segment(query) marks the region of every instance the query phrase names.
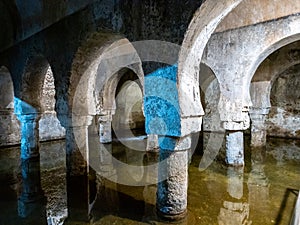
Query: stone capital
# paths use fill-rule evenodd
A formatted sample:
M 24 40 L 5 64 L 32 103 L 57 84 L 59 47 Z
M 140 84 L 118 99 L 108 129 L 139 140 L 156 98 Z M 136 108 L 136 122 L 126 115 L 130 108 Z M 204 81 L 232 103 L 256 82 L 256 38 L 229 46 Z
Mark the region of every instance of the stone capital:
M 41 114 L 39 113 L 33 113 L 29 114 L 16 114 L 16 115 L 18 119 L 21 123 L 25 123 L 32 122 L 30 123 L 36 122 L 41 118 Z
M 158 136 L 158 140 L 159 144 L 161 150 L 172 151 L 180 151 L 189 150 L 191 147 L 191 137 L 192 136 L 188 135 L 184 137 L 178 137 L 162 136 Z

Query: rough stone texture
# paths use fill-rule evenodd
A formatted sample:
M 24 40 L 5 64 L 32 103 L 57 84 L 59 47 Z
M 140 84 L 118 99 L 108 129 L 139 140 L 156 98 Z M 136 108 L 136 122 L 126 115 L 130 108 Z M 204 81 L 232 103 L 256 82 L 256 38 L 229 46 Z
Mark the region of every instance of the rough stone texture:
M 237 166 L 243 166 L 244 164 L 244 141 L 243 132 L 241 131 L 227 131 L 226 134 L 226 162 L 228 165 Z
M 279 165 L 282 164 L 286 163 L 286 161 L 291 160 L 295 161 L 295 162 L 300 159 L 300 144 L 299 140 L 295 140 L 285 139 L 287 140 L 282 139 L 279 145 L 273 142 L 272 140 L 267 143 L 267 154 L 272 156 L 275 160 L 276 159 Z M 288 149 L 287 147 L 288 145 Z
M 224 129 L 221 125 L 220 114 L 218 109 L 218 105 L 220 98 L 220 94 L 218 80 L 214 79 L 203 92 L 203 96 L 205 99 L 203 104 L 204 108 L 205 114 L 203 117 L 203 131 L 224 131 Z
M 16 117 L 13 113 L 14 105 L 13 92 L 13 88 L 10 74 L 6 67 L 1 67 L 0 70 L 0 145 L 9 145 L 13 144 L 18 143 L 20 142 L 20 138 L 19 125 L 18 121 Z
M 154 134 L 150 134 L 148 135 L 147 136 L 147 145 L 146 150 L 148 151 L 152 151 L 156 152 L 159 151 L 158 137 L 159 136 Z
M 300 114 L 299 116 L 300 108 L 300 103 L 299 99 L 300 95 L 300 81 L 299 76 L 300 66 L 298 65 L 288 70 L 284 73 L 280 75 L 273 85 L 271 92 L 271 103 L 272 105 L 266 124 L 268 135 L 283 137 L 300 137 Z
M 145 119 L 143 113 L 143 95 L 142 91 L 137 83 L 132 81 L 126 81 L 122 86 L 116 97 L 116 111 L 114 115 L 114 128 L 121 129 L 125 129 L 129 130 L 131 129 L 142 128 L 144 124 Z
M 158 70 L 146 76 L 145 81 L 145 99 L 144 106 L 146 121 L 146 134 L 153 134 L 179 137 L 181 135 L 180 114 L 178 102 L 178 95 L 176 87 L 176 76 L 177 66 L 170 66 Z
M 108 111 L 115 110 L 115 96 L 118 83 L 125 72 L 123 71 L 125 68 L 130 69 L 136 74 L 142 87 L 144 86 L 144 76 L 140 59 L 131 43 L 125 38 L 113 33 L 104 33 L 98 32 L 90 36 L 77 51 L 72 67 L 69 91 L 69 107 L 74 115 L 99 115 L 104 114 Z
M 161 216 L 171 219 L 176 219 L 180 218 L 186 214 L 187 204 L 187 196 L 188 174 L 187 170 L 188 166 L 188 150 L 191 145 L 191 141 L 190 137 L 186 137 L 179 140 L 167 137 L 159 137 L 160 147 L 159 159 L 160 161 L 158 169 L 158 177 L 159 181 L 157 189 L 157 209 Z M 167 179 L 161 179 L 165 177 Z
M 256 26 L 246 27 L 225 32 L 213 34 L 209 42 L 203 60 L 214 72 L 220 84 L 220 92 L 221 90 L 219 105 L 220 115 L 224 128 L 231 130 L 242 130 L 249 127 L 249 121 L 248 112 L 251 105 L 250 92 L 250 82 L 257 68 L 269 54 L 287 44 L 291 43 L 297 39 L 300 32 L 299 21 L 299 16 L 295 15 L 273 21 L 257 24 Z
M 181 152 L 170 152 L 160 153 L 160 160 L 166 160 L 166 168 L 162 168 L 162 166 L 159 166 L 158 171 L 159 177 L 163 172 L 168 174 L 167 180 L 162 181 L 158 183 L 157 196 L 157 208 L 162 214 L 176 217 L 177 215 L 181 216 L 180 214 L 186 213 L 187 203 L 187 169 L 188 155 L 188 151 Z
M 2 50 L 11 46 L 31 36 L 54 23 L 67 16 L 83 8 L 93 1 L 89 0 L 90 1 L 77 1 L 76 4 L 69 2 L 59 2 L 55 4 L 52 4 L 49 2 L 41 0 L 42 1 L 31 1 L 1 2 L 1 8 L 1 25 L 7 32 L 5 35 L 1 36 L 1 42 L 0 49 Z M 48 10 L 50 6 L 53 10 Z
M 278 0 L 263 0 L 265 1 L 257 0 L 244 0 L 234 9 L 233 9 L 217 28 L 215 32 L 221 32 L 226 30 L 235 29 L 246 26 L 250 26 L 254 24 L 265 22 L 271 20 L 275 20 L 279 18 L 298 13 L 300 12 L 300 5 L 295 3 L 299 1 L 285 0 L 283 6 L 283 2 Z
M 182 49 L 179 56 L 178 65 L 178 89 L 181 118 L 181 123 L 184 124 L 187 117 L 192 117 L 192 120 L 188 121 L 187 126 L 182 126 L 182 134 L 199 131 L 201 128 L 201 118 L 203 115 L 203 110 L 200 102 L 199 83 L 198 79 L 199 75 L 199 68 L 204 49 L 209 39 L 217 26 L 226 15 L 242 1 L 238 0 L 228 0 L 219 4 L 215 1 L 206 1 L 195 14 L 186 33 L 185 38 L 182 45 Z
M 280 47 L 299 39 L 299 15 L 287 16 L 286 12 L 294 13 L 299 4 L 289 1 L 289 7 L 278 7 L 278 1 L 274 4 L 266 4 L 266 0 L 259 3 L 248 1 L 253 9 L 249 14 L 257 13 L 260 6 L 267 6 L 267 13 L 262 13 L 265 17 L 258 16 L 256 21 L 250 19 L 256 17 L 243 12 L 250 9 L 242 7 L 235 12 L 238 18 L 243 14 L 253 23 L 269 20 L 255 26 L 243 27 L 211 36 L 217 26 L 243 0 L 227 0 L 223 1 L 213 0 L 206 1 L 193 17 L 194 12 L 203 2 L 195 0 L 181 1 L 176 0 L 156 1 L 132 1 L 128 0 L 116 1 L 97 0 L 87 5 L 81 1 L 76 3 L 66 2 L 55 4 L 55 10 L 49 10 L 51 3 L 46 1 L 0 2 L 1 24 L 7 32 L 1 33 L 0 64 L 6 66 L 11 73 L 16 98 L 15 107 L 18 116 L 41 113 L 39 102 L 43 81 L 45 66 L 50 64 L 55 80 L 55 109 L 61 124 L 67 128 L 67 157 L 68 171 L 70 175 L 79 176 L 87 171 L 87 166 L 80 153 L 81 147 L 87 157 L 87 124 L 83 117 L 97 114 L 102 115 L 113 114 L 115 88 L 122 73 L 117 74 L 113 80 L 107 81 L 134 60 L 135 64 L 129 68 L 143 79 L 143 69 L 139 58 L 130 41 L 149 39 L 165 40 L 180 44 L 183 39 L 183 48 L 179 57 L 178 72 L 170 88 L 172 95 L 168 96 L 169 103 L 174 107 L 176 117 L 164 115 L 157 118 L 171 119 L 167 124 L 173 126 L 170 132 L 156 132 L 177 136 L 183 136 L 200 130 L 202 117 L 204 112 L 200 103 L 199 82 L 207 80 L 199 78 L 199 68 L 205 47 L 210 37 L 211 40 L 205 53 L 205 62 L 214 72 L 219 82 L 220 96 L 219 108 L 223 128 L 233 130 L 243 130 L 249 126 L 248 110 L 251 105 L 250 94 L 250 82 L 258 66 L 269 54 Z M 180 212 L 186 207 L 186 152 L 175 151 L 166 171 L 181 181 L 180 185 L 170 178 L 158 192 L 164 193 L 165 187 L 170 188 L 170 196 L 162 195 L 162 209 L 166 206 L 167 212 L 175 213 Z M 179 147 L 170 142 L 159 143 L 168 150 L 185 150 L 189 142 L 180 143 Z M 27 123 L 25 128 L 35 135 L 28 136 L 36 140 L 36 132 L 33 128 L 38 124 Z M 242 209 L 244 205 L 225 202 L 225 209 Z M 79 132 L 79 143 L 83 146 L 76 146 L 73 132 L 76 128 Z M 156 109 L 168 107 L 167 100 L 158 103 Z M 233 139 L 229 146 L 240 145 L 240 139 Z M 80 80 L 84 88 L 75 94 Z M 104 91 L 107 95 L 99 95 L 104 84 L 108 84 Z M 121 52 L 122 60 L 115 60 L 114 55 Z M 226 23 L 239 27 L 246 23 L 243 19 L 241 25 L 234 25 L 231 20 Z M 182 168 L 182 174 L 176 173 L 175 166 Z M 129 48 L 118 48 L 125 43 L 129 44 Z M 164 131 L 164 126 L 157 126 L 157 131 Z M 177 189 L 181 191 L 178 196 L 172 193 Z M 168 202 L 173 206 L 168 212 Z M 68 188 L 74 187 L 68 180 Z M 72 13 L 83 7 L 84 9 L 73 14 Z M 117 51 L 110 51 L 113 47 L 117 47 Z M 157 97 L 161 88 L 153 95 Z M 95 74 L 101 74 L 96 81 Z M 77 107 L 78 111 L 74 110 L 74 101 Z M 103 54 L 107 49 L 111 54 Z M 99 35 L 92 35 L 96 30 Z M 175 197 L 179 197 L 179 205 Z M 157 124 L 163 124 L 160 119 Z M 152 50 L 151 46 L 145 51 Z M 103 60 L 102 56 L 109 56 Z M 211 103 L 216 103 L 215 98 Z M 7 49 L 14 44 L 13 48 Z
M 112 116 L 110 115 L 105 115 L 103 116 L 99 116 L 98 121 L 99 125 L 99 129 L 100 143 L 111 143 L 112 139 L 112 125 L 111 120 L 112 122 Z
M 25 160 L 39 156 L 39 140 L 38 127 L 39 115 L 37 114 L 28 114 L 24 115 L 18 115 L 18 118 L 20 122 L 21 126 L 21 159 Z
M 252 126 L 255 131 L 257 137 L 255 142 L 260 145 L 264 143 L 262 141 L 266 132 L 271 136 L 280 136 L 297 137 L 297 114 L 297 93 L 298 89 L 297 84 L 297 72 L 296 65 L 298 65 L 300 61 L 299 46 L 299 41 L 296 41 L 279 49 L 266 58 L 258 68 L 253 77 L 251 85 L 251 92 L 252 106 L 250 110 L 250 115 L 252 122 Z M 265 125 L 263 119 L 265 116 L 267 120 Z M 269 111 L 272 104 L 271 112 L 269 115 Z M 263 120 L 258 121 L 259 117 Z
M 3 146 L 8 145 L 12 145 L 20 143 L 20 131 L 19 122 L 15 115 L 14 115 L 12 111 L 9 111 L 3 112 L 3 110 L 0 114 L 0 145 Z
M 39 122 L 39 140 L 42 141 L 47 141 L 52 140 L 65 138 L 65 130 L 61 125 L 58 119 L 57 118 L 56 113 L 52 112 L 53 113 L 46 113 L 42 114 L 41 118 Z
M 266 114 L 261 114 L 251 111 L 250 110 L 251 126 L 251 145 L 255 147 L 264 146 L 265 146 L 267 139 L 266 140 L 267 134 L 265 121 L 266 117 Z
M 4 146 L 7 145 L 19 144 L 21 139 L 20 134 L 20 123 L 14 113 L 14 95 L 13 86 L 10 74 L 8 70 L 3 67 L 0 73 L 1 78 L 0 81 L 0 89 L 3 94 L 1 94 L 1 98 L 0 121 L 1 124 L 0 129 L 0 145 Z M 63 138 L 65 134 L 64 128 L 61 127 L 60 123 L 57 118 L 54 110 L 55 100 L 55 92 L 54 81 L 52 73 L 49 66 L 48 68 L 43 85 L 40 101 L 41 108 L 41 112 L 43 112 L 39 121 L 39 140 L 51 140 L 56 139 Z

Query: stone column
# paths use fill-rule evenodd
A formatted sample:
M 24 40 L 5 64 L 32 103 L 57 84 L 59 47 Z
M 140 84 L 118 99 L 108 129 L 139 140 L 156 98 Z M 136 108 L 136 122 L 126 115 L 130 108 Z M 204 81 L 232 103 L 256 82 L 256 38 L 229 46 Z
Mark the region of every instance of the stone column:
M 224 133 L 226 134 L 225 138 L 226 160 L 225 158 L 226 163 L 230 166 L 244 166 L 244 142 L 243 131 L 250 127 L 250 120 L 248 110 L 248 108 L 244 106 L 242 110 L 238 109 L 235 110 L 228 114 L 225 113 L 223 117 L 224 117 L 222 121 L 222 125 L 226 132 Z M 233 104 L 231 104 L 232 107 L 237 107 Z
M 73 221 L 88 221 L 90 218 L 90 188 L 89 174 L 90 170 L 89 165 L 89 156 L 88 133 L 88 128 L 92 121 L 92 116 L 82 116 L 78 117 L 73 117 L 72 121 L 66 129 L 66 156 L 67 178 L 67 196 L 68 214 L 68 218 L 66 222 Z
M 99 127 L 99 131 L 100 143 L 111 143 L 112 141 L 112 115 L 113 114 L 109 113 L 105 115 L 100 115 L 98 118 Z
M 256 147 L 262 147 L 266 145 L 266 138 L 267 134 L 265 125 L 265 121 L 266 117 L 269 112 L 269 109 L 252 109 L 250 110 L 251 126 L 251 146 Z
M 33 113 L 35 114 L 21 114 L 17 115 L 18 118 L 20 122 L 21 128 L 21 159 L 24 160 L 36 157 L 39 157 L 39 124 L 40 114 Z
M 189 134 L 188 136 L 180 138 L 165 136 L 159 136 L 160 151 L 159 155 L 158 176 L 157 199 L 157 203 L 156 203 L 158 214 L 161 217 L 168 220 L 177 220 L 181 219 L 185 217 L 187 212 L 187 198 L 188 176 L 188 152 L 191 146 L 191 138 Z
M 226 162 L 228 165 L 235 166 L 243 166 L 244 164 L 244 144 L 243 131 L 234 131 L 232 130 L 228 131 L 227 129 L 226 134 Z

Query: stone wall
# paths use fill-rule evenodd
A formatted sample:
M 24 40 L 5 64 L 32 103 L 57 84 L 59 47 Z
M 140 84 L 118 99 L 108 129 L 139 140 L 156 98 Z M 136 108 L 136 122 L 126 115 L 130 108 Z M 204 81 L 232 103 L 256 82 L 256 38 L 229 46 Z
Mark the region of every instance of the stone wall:
M 300 138 L 300 65 L 296 65 L 283 73 L 276 79 L 272 86 L 271 95 L 271 107 L 269 115 L 267 117 L 266 122 L 267 136 L 282 137 Z M 206 92 L 203 95 L 203 104 L 205 112 L 203 119 L 203 131 L 223 131 L 222 127 L 217 125 L 219 117 L 217 108 L 220 94 L 218 81 L 214 78 L 206 88 L 201 90 Z
M 0 70 L 0 123 L 0 146 L 13 145 L 20 143 L 20 124 L 14 112 L 14 95 L 13 86 L 12 82 L 11 77 L 8 71 L 5 67 L 1 67 Z M 39 128 L 40 140 L 44 141 L 57 139 L 64 138 L 65 132 L 64 128 L 60 124 L 57 118 L 54 110 L 55 102 L 55 98 L 54 77 L 49 66 L 45 79 L 42 92 L 40 98 L 41 103 L 42 107 L 42 112 L 41 118 L 39 122 Z
M 216 31 L 221 32 L 227 30 L 234 29 L 246 26 L 249 26 L 253 24 L 261 23 L 267 21 L 273 20 L 293 14 L 300 13 L 300 4 L 295 4 L 295 0 L 285 0 L 284 2 L 276 0 L 243 0 L 223 21 L 218 27 Z
M 130 81 L 126 81 L 122 86 L 119 92 L 116 97 L 116 112 L 113 118 L 113 129 L 139 129 L 144 127 L 144 123 L 145 121 L 142 109 L 143 99 L 143 95 L 141 90 L 137 83 Z
M 49 67 L 46 74 L 42 92 L 41 101 L 42 108 L 43 114 L 39 122 L 39 126 L 40 140 L 51 140 L 56 139 L 63 138 L 65 134 L 65 129 L 61 126 L 59 121 L 56 116 L 55 107 L 55 91 L 54 80 L 52 72 L 50 67 Z
M 14 104 L 13 87 L 10 74 L 6 67 L 1 67 L 0 70 L 0 146 L 5 145 L 9 145 L 19 143 L 20 141 L 19 123 L 16 117 L 13 112 L 14 110 Z
M 272 87 L 271 92 L 271 104 L 272 106 L 268 118 L 266 122 L 268 135 L 274 136 L 287 137 L 295 137 L 300 138 L 300 64 L 292 67 L 288 70 L 283 73 L 277 78 Z

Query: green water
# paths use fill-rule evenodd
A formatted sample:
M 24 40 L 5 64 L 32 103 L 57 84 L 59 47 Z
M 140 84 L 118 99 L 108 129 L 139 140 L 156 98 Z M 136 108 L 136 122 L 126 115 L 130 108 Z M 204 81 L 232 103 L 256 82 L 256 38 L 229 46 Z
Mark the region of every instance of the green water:
M 244 168 L 237 169 L 228 167 L 221 161 L 214 161 L 204 172 L 198 169 L 202 154 L 197 150 L 192 159 L 189 169 L 188 214 L 186 219 L 177 223 L 181 225 L 203 225 L 216 224 L 223 225 L 256 224 L 260 225 L 277 224 L 289 224 L 290 219 L 298 192 L 300 188 L 300 142 L 295 140 L 269 139 L 265 150 L 252 150 L 248 147 L 249 140 L 245 142 L 246 153 L 245 158 L 246 163 Z M 77 221 L 68 221 L 67 224 L 121 224 L 127 225 L 132 224 L 169 224 L 158 219 L 155 212 L 155 202 L 156 184 L 138 187 L 119 184 L 103 178 L 98 178 L 98 197 L 91 212 L 92 218 L 90 223 L 85 223 Z M 67 214 L 67 198 L 65 172 L 64 141 L 45 143 L 41 144 L 41 184 L 47 200 L 45 217 L 48 214 L 48 219 L 53 221 L 64 220 Z M 19 148 L 0 148 L 0 175 L 1 181 L 0 224 L 27 224 L 22 220 L 18 219 L 18 206 L 17 201 L 21 184 L 19 160 Z M 113 155 L 123 162 L 138 165 L 155 162 L 155 156 L 146 156 L 144 151 L 134 151 L 127 149 L 122 145 L 114 143 L 112 147 Z M 116 173 L 123 179 L 133 179 L 130 173 L 122 170 Z M 138 180 L 145 171 L 141 170 L 134 173 Z M 142 146 L 146 142 L 139 140 Z M 157 171 L 150 171 L 153 175 Z

